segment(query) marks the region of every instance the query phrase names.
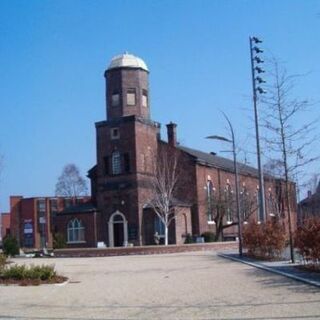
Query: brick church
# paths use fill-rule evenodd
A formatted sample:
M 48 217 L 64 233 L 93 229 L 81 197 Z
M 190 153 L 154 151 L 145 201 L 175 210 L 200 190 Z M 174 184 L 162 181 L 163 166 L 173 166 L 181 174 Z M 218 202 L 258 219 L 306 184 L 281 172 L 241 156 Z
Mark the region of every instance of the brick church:
M 58 212 L 52 220 L 51 232 L 63 235 L 68 247 L 94 247 L 103 243 L 108 247 L 135 245 L 155 245 L 155 233 L 160 236 L 160 244 L 163 239 L 163 224 L 149 204 L 153 195 L 151 183 L 156 160 L 154 156 L 164 150 L 168 153 L 178 155 L 180 172 L 178 185 L 171 205 L 177 213 L 169 228 L 169 244 L 183 244 L 188 235 L 199 236 L 208 231 L 216 233 L 215 207 L 212 202 L 221 197 L 221 192 L 224 199 L 234 197 L 234 172 L 233 161 L 228 159 L 180 145 L 177 140 L 177 125 L 173 123 L 167 124 L 167 141 L 162 140 L 160 134 L 160 124 L 151 119 L 149 84 L 148 78 L 149 72 L 147 64 L 141 59 L 128 53 L 113 57 L 104 75 L 106 83 L 106 120 L 95 123 L 96 133 L 96 165 L 87 173 L 91 181 L 91 202 L 81 203 Z M 246 223 L 251 219 L 257 220 L 257 203 L 258 173 L 255 168 L 239 163 L 240 179 L 240 189 L 242 222 Z M 281 181 L 266 175 L 265 179 L 266 217 L 259 217 L 266 220 L 269 216 L 276 216 L 283 201 L 282 196 L 283 190 Z M 235 239 L 237 234 L 236 217 L 233 203 L 224 201 L 224 209 L 226 213 L 221 219 L 220 223 L 224 224 L 222 239 Z M 291 206 L 295 209 L 295 201 L 293 197 Z M 292 220 L 296 222 L 295 213 Z

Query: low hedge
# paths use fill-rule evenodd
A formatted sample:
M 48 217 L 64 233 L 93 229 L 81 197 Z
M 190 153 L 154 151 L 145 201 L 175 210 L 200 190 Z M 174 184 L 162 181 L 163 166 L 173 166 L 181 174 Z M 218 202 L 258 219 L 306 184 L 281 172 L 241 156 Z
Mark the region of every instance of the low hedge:
M 53 279 L 53 278 L 57 276 L 55 269 L 54 271 L 54 266 L 43 265 L 39 266 L 32 265 L 28 266 L 24 265 L 12 265 L 12 266 L 4 268 L 0 271 L 0 278 L 4 279 L 4 280 L 8 279 L 19 280 L 36 280 L 49 281 Z
M 305 220 L 295 233 L 295 237 L 294 238 L 295 242 L 295 246 L 298 250 L 300 255 L 303 257 L 305 263 L 309 263 L 315 265 L 319 268 L 320 264 L 320 218 L 312 218 Z
M 286 245 L 286 235 L 284 227 L 278 222 L 271 221 L 267 221 L 267 222 L 259 224 L 255 222 L 252 222 L 245 226 L 243 233 L 243 246 L 247 249 L 248 255 L 267 259 L 280 258 L 283 251 Z
M 215 242 L 216 240 L 215 233 L 208 231 L 201 234 L 201 235 L 204 239 L 205 242 Z

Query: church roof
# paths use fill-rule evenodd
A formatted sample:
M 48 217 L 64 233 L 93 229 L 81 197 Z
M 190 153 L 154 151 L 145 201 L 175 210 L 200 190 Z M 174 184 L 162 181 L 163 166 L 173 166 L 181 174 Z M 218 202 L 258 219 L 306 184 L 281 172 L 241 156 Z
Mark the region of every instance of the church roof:
M 148 68 L 146 64 L 142 59 L 138 57 L 128 53 L 123 53 L 125 54 L 118 55 L 113 57 L 109 65 L 108 70 L 117 68 L 121 68 L 125 67 L 132 68 L 142 69 L 149 72 Z
M 170 206 L 175 207 L 191 207 L 191 203 L 186 202 L 178 199 L 174 197 L 170 200 Z M 153 207 L 152 203 L 149 203 L 145 205 L 144 208 L 153 208 Z
M 195 157 L 198 162 L 204 165 L 212 166 L 213 167 L 219 168 L 232 172 L 234 172 L 234 165 L 233 160 L 232 160 L 225 158 L 209 153 L 208 153 L 187 147 L 179 145 L 177 147 L 181 150 L 194 157 Z M 255 168 L 238 162 L 237 164 L 238 164 L 239 173 L 247 175 L 256 176 L 258 176 L 258 170 Z M 264 175 L 267 176 L 269 175 Z
M 87 203 L 83 203 L 71 206 L 66 208 L 62 211 L 57 214 L 59 215 L 68 214 L 81 213 L 85 213 L 92 212 L 96 211 L 96 207 L 90 202 L 85 202 Z

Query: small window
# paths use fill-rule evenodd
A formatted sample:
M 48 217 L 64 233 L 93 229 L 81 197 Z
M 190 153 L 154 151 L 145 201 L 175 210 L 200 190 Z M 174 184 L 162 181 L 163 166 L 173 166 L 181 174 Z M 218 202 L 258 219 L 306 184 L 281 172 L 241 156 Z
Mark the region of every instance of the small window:
M 147 90 L 143 90 L 142 93 L 142 106 L 144 107 L 148 107 L 148 95 Z
M 109 157 L 105 156 L 107 157 L 104 157 L 104 166 L 105 174 L 108 175 L 110 171 L 109 170 Z
M 127 92 L 127 105 L 136 105 L 136 90 L 134 89 L 128 89 Z
M 58 211 L 58 203 L 57 199 L 50 199 L 50 211 L 51 215 L 55 215 Z
M 130 173 L 130 158 L 129 153 L 125 153 L 123 156 L 124 162 L 124 167 L 125 173 Z
M 114 106 L 112 107 L 119 106 L 120 102 L 120 94 L 118 93 L 113 93 L 111 99 L 111 105 Z
M 119 139 L 120 137 L 120 133 L 119 128 L 111 128 L 111 139 Z
M 82 220 L 74 219 L 70 221 L 69 222 L 67 228 L 67 238 L 69 243 L 83 242 L 85 241 L 84 232 L 85 229 L 81 221 Z
M 46 210 L 46 203 L 45 199 L 39 199 L 37 202 L 37 211 L 40 212 L 45 212 Z
M 112 153 L 112 174 L 116 175 L 117 174 L 121 174 L 121 160 L 120 153 L 117 151 L 116 151 Z

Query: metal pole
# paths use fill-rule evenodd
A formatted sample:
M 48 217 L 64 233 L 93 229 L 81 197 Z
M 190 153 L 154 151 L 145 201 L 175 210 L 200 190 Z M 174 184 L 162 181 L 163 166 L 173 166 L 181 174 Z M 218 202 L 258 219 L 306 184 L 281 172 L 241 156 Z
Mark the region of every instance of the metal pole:
M 250 44 L 251 68 L 252 74 L 253 98 L 254 109 L 255 123 L 256 138 L 257 156 L 258 167 L 259 177 L 259 220 L 264 222 L 265 218 L 265 203 L 264 186 L 263 169 L 262 171 L 261 160 L 260 144 L 259 133 L 258 115 L 257 106 L 257 98 L 256 89 L 255 78 L 254 65 L 253 54 L 252 39 L 251 37 L 249 38 Z
M 0 242 L 2 242 L 2 215 L 0 211 Z
M 241 258 L 243 254 L 242 243 L 242 221 L 240 211 L 239 189 L 239 178 L 237 162 L 236 154 L 235 139 L 233 128 L 227 116 L 222 112 L 227 121 L 229 125 L 232 137 L 232 148 L 234 163 L 235 180 L 236 198 L 237 215 L 238 223 L 238 228 L 239 248 L 239 255 Z

